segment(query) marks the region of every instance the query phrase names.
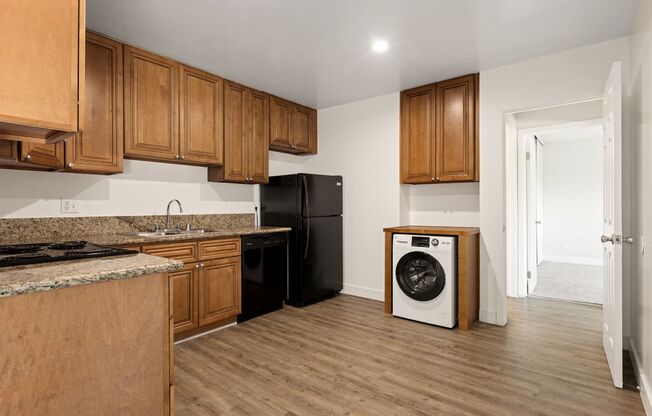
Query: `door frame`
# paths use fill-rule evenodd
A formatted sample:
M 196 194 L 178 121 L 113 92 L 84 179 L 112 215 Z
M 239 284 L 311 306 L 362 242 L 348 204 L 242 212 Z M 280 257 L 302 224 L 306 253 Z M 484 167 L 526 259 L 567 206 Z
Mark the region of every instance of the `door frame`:
M 577 128 L 582 128 L 602 122 L 599 117 L 586 120 L 555 124 L 541 127 L 521 129 L 517 129 L 516 142 L 506 142 L 505 145 L 517 150 L 505 154 L 512 154 L 516 161 L 506 160 L 505 184 L 507 213 L 510 209 L 508 204 L 515 204 L 511 211 L 517 213 L 516 218 L 505 217 L 506 231 L 506 238 L 516 243 L 512 244 L 506 243 L 507 261 L 507 297 L 527 297 L 527 257 L 528 250 L 526 225 L 527 213 L 526 197 L 527 195 L 525 171 L 525 157 L 526 151 L 525 140 L 537 133 L 542 134 Z M 601 101 L 603 97 L 599 97 L 565 103 L 561 103 L 557 105 L 531 109 L 525 109 L 508 113 L 513 114 L 540 109 L 577 104 L 593 101 Z M 513 177 L 513 181 L 506 180 L 509 175 Z M 517 196 L 509 199 L 509 194 Z M 513 183 L 513 187 L 507 186 Z

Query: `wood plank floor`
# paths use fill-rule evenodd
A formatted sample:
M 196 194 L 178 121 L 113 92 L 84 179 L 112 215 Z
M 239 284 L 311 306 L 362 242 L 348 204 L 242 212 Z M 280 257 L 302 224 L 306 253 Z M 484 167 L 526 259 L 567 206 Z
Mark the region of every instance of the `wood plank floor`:
M 343 295 L 303 309 L 287 308 L 231 328 L 180 344 L 175 351 L 176 416 L 219 415 L 564 415 L 644 415 L 639 393 L 613 388 L 601 344 L 600 322 L 601 309 L 591 306 L 540 299 L 509 300 L 510 324 L 504 328 L 479 323 L 469 332 L 433 327 L 385 315 L 380 302 Z

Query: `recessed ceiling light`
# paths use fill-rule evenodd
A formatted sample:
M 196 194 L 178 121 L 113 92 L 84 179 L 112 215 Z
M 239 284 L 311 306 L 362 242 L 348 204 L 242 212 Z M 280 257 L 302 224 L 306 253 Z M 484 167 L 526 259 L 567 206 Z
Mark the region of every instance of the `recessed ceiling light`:
M 382 40 L 378 40 L 373 43 L 372 47 L 375 52 L 383 52 L 387 50 L 388 48 L 388 44 L 386 41 Z

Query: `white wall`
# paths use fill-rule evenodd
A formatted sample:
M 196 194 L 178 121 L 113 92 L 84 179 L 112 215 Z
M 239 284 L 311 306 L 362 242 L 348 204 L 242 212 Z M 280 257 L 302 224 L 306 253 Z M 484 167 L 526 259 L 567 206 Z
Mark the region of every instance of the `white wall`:
M 652 156 L 652 1 L 640 0 L 631 41 L 631 63 L 630 70 L 631 87 L 631 158 L 632 230 L 631 234 L 634 238 L 632 252 L 630 350 L 633 354 L 639 374 L 639 381 L 641 385 L 641 396 L 648 415 L 652 413 L 652 254 L 649 247 L 645 247 L 644 241 L 652 235 L 652 167 L 650 163 Z
M 572 139 L 553 141 L 546 141 L 543 150 L 543 202 L 543 261 L 561 262 L 598 265 L 602 264 L 603 249 L 600 240 L 603 228 L 602 219 L 603 198 L 602 137 L 583 139 Z
M 410 224 L 415 225 L 479 226 L 479 183 L 462 183 L 460 184 L 408 185 Z
M 199 214 L 216 213 L 234 213 L 253 212 L 254 188 L 250 185 L 207 183 L 207 168 L 139 161 L 124 160 L 124 173 L 110 176 L 64 173 L 0 170 L 0 217 L 6 218 L 31 217 L 130 215 L 164 214 L 167 202 L 175 197 L 182 202 L 185 213 Z M 60 209 L 60 198 L 79 200 L 79 214 L 61 214 Z
M 384 246 L 383 227 L 394 226 L 401 224 L 401 207 L 406 205 L 405 189 L 399 185 L 399 94 L 395 93 L 345 105 L 319 110 L 318 130 L 319 142 L 319 153 L 304 163 L 303 172 L 311 173 L 343 175 L 344 257 L 344 292 L 381 300 L 384 294 Z
M 480 214 L 481 239 L 480 288 L 481 306 L 480 315 L 482 320 L 503 325 L 507 323 L 506 267 L 506 227 L 516 227 L 515 217 L 506 221 L 505 165 L 505 116 L 509 113 L 573 102 L 601 96 L 611 66 L 614 61 L 623 61 L 625 68 L 628 64 L 628 38 L 622 38 L 558 53 L 503 67 L 482 71 L 480 77 Z

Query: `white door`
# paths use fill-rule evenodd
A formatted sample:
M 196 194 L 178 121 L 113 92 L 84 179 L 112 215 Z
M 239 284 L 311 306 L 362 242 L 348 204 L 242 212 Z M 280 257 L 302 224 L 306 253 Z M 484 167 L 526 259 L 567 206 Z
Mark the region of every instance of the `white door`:
M 622 131 L 622 85 L 621 62 L 616 62 L 612 67 L 604 94 L 603 120 L 604 128 L 603 166 L 604 175 L 603 234 L 601 238 L 603 245 L 604 267 L 603 324 L 603 345 L 615 387 L 622 388 L 622 241 L 622 191 L 621 187 L 622 169 L 621 151 Z
M 536 165 L 536 218 L 535 222 L 536 236 L 536 264 L 537 266 L 541 264 L 543 256 L 543 178 L 543 151 L 544 147 L 542 141 L 535 136 L 535 141 L 536 157 L 535 161 Z
M 526 178 L 527 198 L 527 290 L 528 294 L 532 293 L 537 284 L 538 248 L 538 233 L 539 225 L 537 224 L 538 218 L 538 181 L 537 154 L 538 140 L 533 136 L 528 139 L 527 150 Z

